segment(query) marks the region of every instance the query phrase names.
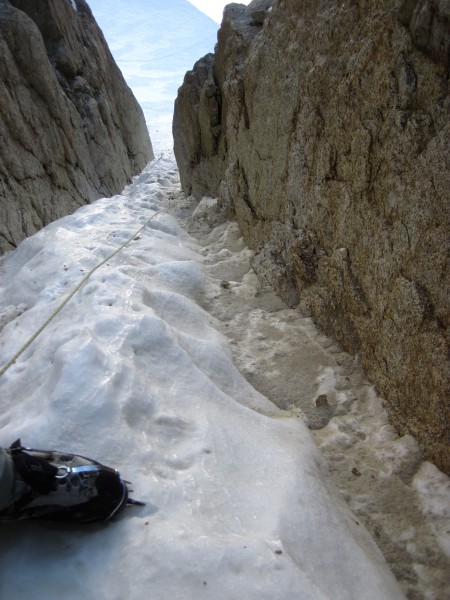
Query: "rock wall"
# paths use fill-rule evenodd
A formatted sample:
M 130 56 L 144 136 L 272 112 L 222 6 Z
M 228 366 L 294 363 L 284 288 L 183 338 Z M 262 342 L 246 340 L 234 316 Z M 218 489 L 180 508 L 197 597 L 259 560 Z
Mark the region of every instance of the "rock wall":
M 138 173 L 153 156 L 151 144 L 142 111 L 123 78 L 109 51 L 107 44 L 85 0 L 0 0 L 0 215 L 0 252 L 12 249 L 24 238 L 50 222 L 101 196 L 110 196 L 121 191 L 134 174 Z
M 317 324 L 347 350 L 359 356 L 365 370 L 387 402 L 392 421 L 401 433 L 413 433 L 427 457 L 450 474 L 450 411 L 448 380 L 448 248 L 450 171 L 449 100 L 449 74 L 450 8 L 448 0 L 277 0 L 255 0 L 247 7 L 233 3 L 226 8 L 214 56 L 200 61 L 187 75 L 176 102 L 174 120 L 175 150 L 184 191 L 189 194 L 219 196 L 220 202 L 233 208 L 246 241 L 255 252 L 254 267 L 261 279 L 274 286 L 290 306 L 297 306 L 312 315 Z

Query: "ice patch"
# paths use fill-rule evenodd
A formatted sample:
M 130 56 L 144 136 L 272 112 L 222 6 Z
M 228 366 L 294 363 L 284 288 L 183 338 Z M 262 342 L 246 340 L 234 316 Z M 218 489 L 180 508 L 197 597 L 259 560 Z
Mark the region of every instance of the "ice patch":
M 433 523 L 436 523 L 435 532 L 440 545 L 442 549 L 450 559 L 450 479 L 430 463 L 424 463 L 413 479 L 413 485 L 419 496 L 421 503 L 423 514 L 434 516 Z

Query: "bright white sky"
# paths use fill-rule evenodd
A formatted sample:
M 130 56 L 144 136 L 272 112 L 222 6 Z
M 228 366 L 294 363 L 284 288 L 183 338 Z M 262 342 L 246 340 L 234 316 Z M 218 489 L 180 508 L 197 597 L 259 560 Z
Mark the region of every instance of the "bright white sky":
M 188 0 L 192 5 L 215 21 L 220 24 L 222 19 L 223 10 L 226 5 L 232 2 L 232 0 L 225 1 L 221 0 Z M 239 3 L 247 5 L 249 4 L 251 0 L 235 0 Z

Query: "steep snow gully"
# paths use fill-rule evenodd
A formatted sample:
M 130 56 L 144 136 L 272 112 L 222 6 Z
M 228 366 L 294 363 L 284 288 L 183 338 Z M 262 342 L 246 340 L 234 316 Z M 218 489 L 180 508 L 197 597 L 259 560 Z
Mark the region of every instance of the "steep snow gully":
M 143 231 L 96 272 L 0 380 L 0 445 L 7 445 L 20 436 L 24 444 L 84 454 L 115 467 L 133 483 L 134 495 L 147 505 L 128 509 L 118 520 L 105 526 L 75 527 L 30 523 L 0 525 L 0 599 L 26 599 L 181 599 L 372 600 L 410 598 L 439 599 L 450 596 L 450 480 L 428 463 L 423 463 L 413 438 L 399 438 L 387 423 L 382 403 L 362 374 L 357 361 L 342 352 L 297 311 L 288 309 L 269 289 L 261 288 L 251 268 L 251 257 L 234 222 L 216 220 L 215 199 L 205 199 L 198 205 L 181 193 L 174 158 L 165 150 L 118 196 L 97 201 L 52 224 L 27 240 L 0 261 L 0 365 L 5 364 L 89 271 L 107 257 L 155 214 Z

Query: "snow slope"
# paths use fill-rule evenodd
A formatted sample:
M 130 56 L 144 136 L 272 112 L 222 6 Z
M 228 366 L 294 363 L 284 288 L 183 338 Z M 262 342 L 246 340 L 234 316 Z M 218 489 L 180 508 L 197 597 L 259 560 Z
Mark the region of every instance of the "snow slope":
M 54 598 L 96 600 L 189 599 L 372 600 L 404 598 L 377 548 L 331 486 L 324 462 L 302 421 L 285 415 L 247 383 L 233 365 L 229 346 L 202 305 L 210 284 L 201 264 L 204 258 L 196 244 L 165 209 L 180 186 L 173 158 L 160 156 L 120 196 L 100 200 L 52 224 L 24 242 L 0 261 L 0 364 L 7 362 L 86 274 L 153 217 L 139 236 L 98 270 L 0 380 L 0 444 L 6 446 L 20 436 L 25 445 L 83 454 L 115 467 L 133 483 L 134 497 L 146 501 L 146 507 L 129 508 L 117 521 L 107 525 L 78 527 L 28 523 L 0 525 L 0 599 L 48 600 Z

